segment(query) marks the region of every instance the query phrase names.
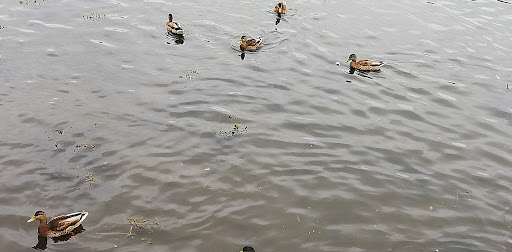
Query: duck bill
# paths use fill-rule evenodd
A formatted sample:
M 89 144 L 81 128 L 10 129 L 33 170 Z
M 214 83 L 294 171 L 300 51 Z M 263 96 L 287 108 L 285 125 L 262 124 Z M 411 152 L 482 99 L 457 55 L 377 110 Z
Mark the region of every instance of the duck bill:
M 345 63 L 351 60 L 350 58 L 346 60 Z
M 35 216 L 34 216 L 28 220 L 27 221 L 28 223 L 36 220 Z
M 242 40 L 239 40 L 238 43 L 241 44 L 242 42 Z

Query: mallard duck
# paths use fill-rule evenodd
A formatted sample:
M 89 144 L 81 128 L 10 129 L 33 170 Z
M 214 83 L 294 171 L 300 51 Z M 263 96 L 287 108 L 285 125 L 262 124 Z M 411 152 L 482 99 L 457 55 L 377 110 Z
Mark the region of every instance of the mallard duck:
M 81 223 L 87 216 L 88 212 L 83 211 L 54 217 L 48 223 L 46 214 L 42 211 L 37 211 L 32 218 L 31 218 L 26 222 L 31 222 L 39 219 L 39 224 L 38 231 L 39 235 L 47 237 L 57 237 L 71 233 L 74 229 L 78 227 Z
M 382 62 L 375 63 L 371 61 L 367 60 L 363 60 L 357 61 L 357 57 L 355 54 L 351 54 L 347 60 L 345 62 L 352 60 L 350 63 L 350 67 L 353 68 L 363 71 L 380 71 L 380 66 L 384 65 L 383 64 Z
M 261 48 L 264 45 L 261 43 L 261 39 L 255 40 L 257 39 L 247 39 L 246 35 L 242 36 L 240 40 L 239 39 L 240 49 L 243 51 L 247 50 L 248 51 L 255 51 Z
M 173 22 L 173 18 L 172 14 L 169 14 L 169 20 L 166 24 L 167 29 L 170 33 L 178 35 L 183 35 L 183 30 L 178 22 Z
M 287 11 L 286 2 L 284 1 L 279 3 L 275 6 L 274 11 L 275 12 L 279 14 L 279 15 L 284 14 L 286 14 Z
M 255 252 L 254 248 L 253 248 L 249 246 L 247 246 L 243 247 L 243 249 L 239 252 Z

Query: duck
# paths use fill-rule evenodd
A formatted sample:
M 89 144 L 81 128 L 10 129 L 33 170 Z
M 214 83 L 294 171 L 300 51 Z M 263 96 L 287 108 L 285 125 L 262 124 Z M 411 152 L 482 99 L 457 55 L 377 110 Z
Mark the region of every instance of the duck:
M 279 3 L 274 7 L 274 13 L 275 11 L 278 15 L 285 14 L 286 14 L 287 11 L 286 2 L 284 1 Z
M 350 65 L 350 67 L 361 71 L 380 71 L 380 67 L 385 63 L 381 62 L 376 63 L 369 60 L 363 60 L 357 61 L 357 57 L 356 54 L 351 54 L 347 60 L 344 62 L 347 62 L 351 60 Z
M 62 236 L 71 233 L 73 236 L 73 230 L 80 226 L 83 220 L 88 216 L 88 212 L 83 211 L 81 212 L 69 213 L 71 214 L 57 216 L 53 218 L 47 223 L 47 217 L 45 212 L 41 211 L 36 211 L 33 217 L 32 217 L 26 222 L 31 222 L 39 219 L 39 224 L 38 231 L 39 235 L 52 238 Z
M 255 252 L 255 249 L 253 247 L 249 246 L 245 246 L 245 248 L 244 246 L 240 252 Z
M 173 21 L 173 17 L 172 14 L 169 14 L 169 20 L 166 24 L 167 30 L 172 34 L 179 35 L 183 35 L 183 30 L 179 23 Z
M 256 40 L 251 38 L 249 40 L 246 35 L 242 36 L 238 43 L 240 44 L 240 49 L 243 51 L 247 50 L 248 51 L 255 51 L 261 48 L 264 45 L 261 43 L 261 39 Z

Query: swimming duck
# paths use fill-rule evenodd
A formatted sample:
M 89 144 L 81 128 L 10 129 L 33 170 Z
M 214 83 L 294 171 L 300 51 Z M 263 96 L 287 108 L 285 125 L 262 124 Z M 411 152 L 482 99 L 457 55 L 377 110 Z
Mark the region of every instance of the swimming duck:
M 249 246 L 247 246 L 243 247 L 243 249 L 239 252 L 255 252 L 254 248 L 253 248 Z
M 42 211 L 37 211 L 32 218 L 27 221 L 28 222 L 39 220 L 39 224 L 38 231 L 39 235 L 47 237 L 57 237 L 71 233 L 76 228 L 80 225 L 83 220 L 87 217 L 88 213 L 84 211 L 80 212 L 77 212 L 65 215 L 57 216 L 53 218 L 48 222 L 46 214 Z
M 166 25 L 168 32 L 173 33 L 171 34 L 181 35 L 183 34 L 183 30 L 179 24 L 180 23 L 174 22 L 173 23 L 173 18 L 172 14 L 169 14 L 169 20 L 166 24 Z
M 274 12 L 278 13 L 278 15 L 285 14 L 286 14 L 287 11 L 286 2 L 284 1 L 279 3 L 275 6 L 274 11 Z
M 257 39 L 247 39 L 246 35 L 242 36 L 240 40 L 239 39 L 240 49 L 243 51 L 247 50 L 248 51 L 255 51 L 261 48 L 264 45 L 261 43 L 261 39 L 255 40 Z
M 354 68 L 363 71 L 380 71 L 380 66 L 384 65 L 383 64 L 382 62 L 375 63 L 371 61 L 367 60 L 363 60 L 357 61 L 357 57 L 355 54 L 351 54 L 347 60 L 344 62 L 347 62 L 351 60 L 350 65 L 351 68 Z

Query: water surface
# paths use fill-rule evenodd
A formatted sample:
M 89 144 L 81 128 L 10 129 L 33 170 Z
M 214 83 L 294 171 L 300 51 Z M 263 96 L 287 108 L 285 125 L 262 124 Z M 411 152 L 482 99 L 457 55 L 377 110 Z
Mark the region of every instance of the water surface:
M 48 242 L 48 251 L 237 251 L 244 245 L 252 245 L 258 251 L 461 251 L 506 251 L 512 246 L 510 187 L 511 183 L 512 99 L 511 80 L 512 6 L 502 1 L 288 1 L 289 13 L 276 25 L 276 17 L 271 11 L 275 2 L 247 1 L 80 1 L 50 0 L 19 3 L 11 0 L 0 3 L 0 132 L 0 191 L 1 215 L 0 242 L 6 251 L 29 251 L 38 241 L 35 223 L 25 223 L 36 210 L 44 210 L 49 216 L 85 210 L 90 213 L 84 224 L 85 231 L 66 242 Z M 380 73 L 350 74 L 344 61 L 351 53 L 387 63 Z M 125 217 L 157 218 L 159 226 L 151 233 L 138 229 L 133 239 L 111 233 L 126 233 L 131 226 Z M 242 62 L 237 42 L 242 34 L 262 38 L 266 46 L 258 53 L 247 53 Z M 185 28 L 183 44 L 178 44 L 165 30 L 168 12 Z

